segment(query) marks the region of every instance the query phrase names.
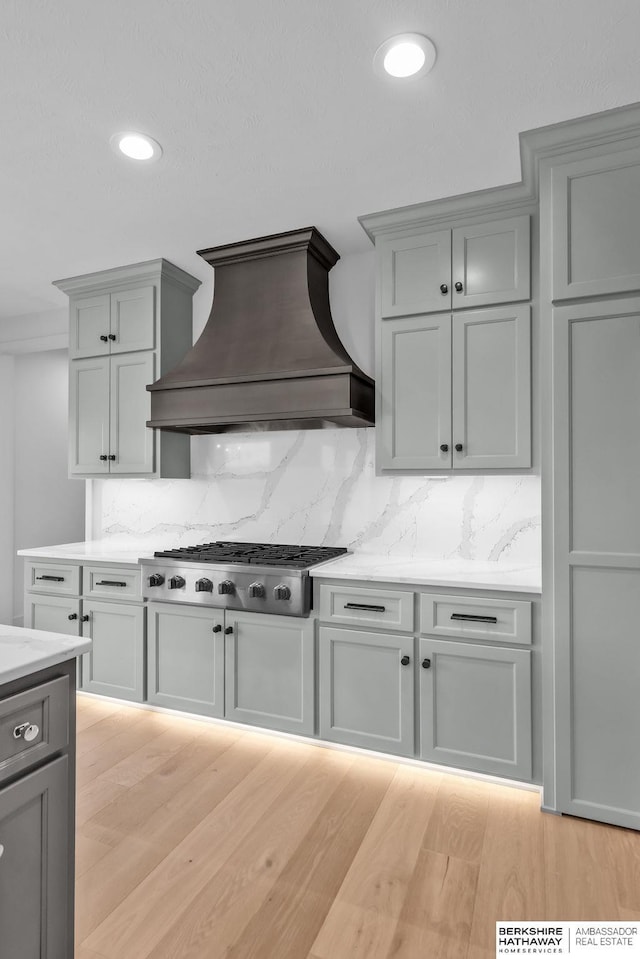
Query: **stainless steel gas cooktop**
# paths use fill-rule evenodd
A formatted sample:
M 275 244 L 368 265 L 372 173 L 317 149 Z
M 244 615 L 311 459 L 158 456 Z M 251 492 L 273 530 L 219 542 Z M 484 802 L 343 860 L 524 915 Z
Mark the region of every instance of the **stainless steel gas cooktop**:
M 273 544 L 261 544 L 221 541 L 155 552 L 153 559 L 142 560 L 143 590 L 145 597 L 152 600 L 188 603 L 223 608 L 298 616 L 308 616 L 312 603 L 309 569 L 346 553 L 344 548 Z

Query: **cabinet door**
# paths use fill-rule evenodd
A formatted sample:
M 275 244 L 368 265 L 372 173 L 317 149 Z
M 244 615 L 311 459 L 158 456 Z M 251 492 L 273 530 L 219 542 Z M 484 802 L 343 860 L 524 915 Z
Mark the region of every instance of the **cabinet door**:
M 452 308 L 471 307 L 476 308 L 493 304 L 526 300 L 530 298 L 530 216 L 525 215 L 454 229 L 452 243 Z
M 225 662 L 225 715 L 228 719 L 305 735 L 314 735 L 314 642 L 315 620 L 227 611 L 226 616 L 227 629 L 232 631 L 226 635 Z
M 451 316 L 427 316 L 383 322 L 381 333 L 381 370 L 380 381 L 381 403 L 378 460 L 381 469 L 437 469 L 451 467 Z
M 414 690 L 413 637 L 322 627 L 319 632 L 319 657 L 320 735 L 322 739 L 408 756 L 414 755 Z
M 557 807 L 560 811 L 640 830 L 640 767 L 637 756 L 640 733 L 640 698 L 637 691 L 640 672 L 640 511 L 638 500 L 640 478 L 640 297 L 562 307 L 554 310 L 554 476 L 553 519 L 555 568 L 552 604 L 554 619 Z
M 148 623 L 147 638 L 147 698 L 150 703 L 221 718 L 224 714 L 224 612 L 220 610 L 191 607 L 174 608 L 165 604 L 150 603 L 147 608 Z
M 586 158 L 553 167 L 551 178 L 553 230 L 552 262 L 554 299 L 600 295 L 640 289 L 640 149 L 635 148 L 606 156 Z
M 69 353 L 70 359 L 92 356 L 102 356 L 110 353 L 110 343 L 108 336 L 110 329 L 110 299 L 108 294 L 72 299 L 70 303 L 70 330 Z
M 150 395 L 145 386 L 154 380 L 154 354 L 148 352 L 112 356 L 111 363 L 110 451 L 115 458 L 110 461 L 110 473 L 152 474 L 154 467 L 154 431 L 145 425 L 150 416 Z
M 68 916 L 73 894 L 69 887 L 67 844 L 73 839 L 68 834 L 68 803 L 73 800 L 68 794 L 68 758 L 64 756 L 0 790 L 0 954 L 8 959 L 65 959 L 72 955 L 73 945 L 67 941 Z
M 60 596 L 35 595 L 28 592 L 25 597 L 24 624 L 25 628 L 55 632 L 74 636 L 80 634 L 80 599 L 71 599 Z
M 112 293 L 110 301 L 110 334 L 116 338 L 110 341 L 112 354 L 133 351 L 154 349 L 155 343 L 155 312 L 155 289 L 152 285 Z
M 421 758 L 430 761 L 517 779 L 531 779 L 532 738 L 530 651 L 445 641 L 420 639 L 420 700 Z
M 451 310 L 450 280 L 451 276 L 451 230 L 445 230 L 397 239 L 382 240 L 379 245 L 379 266 L 381 278 L 381 317 L 392 317 Z
M 144 608 L 140 606 L 84 600 L 83 613 L 89 619 L 83 622 L 83 636 L 93 640 L 92 650 L 82 657 L 82 689 L 118 698 L 141 702 L 144 698 Z
M 453 467 L 459 469 L 530 467 L 531 463 L 530 307 L 522 305 L 460 314 L 453 316 Z
M 75 360 L 70 363 L 69 452 L 69 469 L 70 475 L 109 473 L 109 461 L 99 457 L 109 455 L 109 357 Z

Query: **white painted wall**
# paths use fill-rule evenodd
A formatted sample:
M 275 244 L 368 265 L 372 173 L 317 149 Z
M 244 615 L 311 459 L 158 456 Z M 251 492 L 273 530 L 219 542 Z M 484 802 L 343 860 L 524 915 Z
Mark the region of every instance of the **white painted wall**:
M 14 357 L 9 355 L 0 355 L 0 547 L 0 622 L 11 624 L 13 619 L 13 580 L 14 558 L 13 497 L 14 485 Z
M 22 354 L 9 358 L 14 366 L 13 383 L 15 432 L 13 458 L 13 550 L 26 548 L 84 540 L 85 504 L 85 483 L 80 480 L 69 480 L 67 474 L 68 388 L 68 355 L 66 349 Z M 23 558 L 15 557 L 12 566 L 14 573 L 13 594 L 14 620 L 19 626 L 22 622 L 23 588 Z M 0 471 L 0 483 L 4 482 L 4 466 Z

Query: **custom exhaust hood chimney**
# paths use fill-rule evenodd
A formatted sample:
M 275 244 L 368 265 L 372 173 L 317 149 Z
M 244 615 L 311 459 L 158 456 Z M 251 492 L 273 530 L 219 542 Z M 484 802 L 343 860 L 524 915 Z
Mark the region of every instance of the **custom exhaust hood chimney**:
M 151 427 L 195 434 L 247 430 L 335 427 L 366 427 L 374 424 L 374 383 L 348 356 L 335 330 L 329 306 L 328 273 L 340 257 L 314 226 L 308 228 L 199 251 L 199 255 L 215 268 L 214 306 L 201 336 L 180 364 L 146 388 L 151 392 Z

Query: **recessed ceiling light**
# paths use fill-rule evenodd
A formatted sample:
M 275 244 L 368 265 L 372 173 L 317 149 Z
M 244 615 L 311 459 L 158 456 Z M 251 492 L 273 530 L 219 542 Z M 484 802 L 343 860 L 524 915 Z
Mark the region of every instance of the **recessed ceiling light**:
M 389 75 L 395 78 L 404 78 L 424 76 L 430 71 L 436 61 L 436 50 L 432 41 L 426 36 L 415 33 L 406 33 L 390 38 L 379 47 L 374 56 L 374 69 L 381 76 Z
M 113 135 L 110 141 L 113 149 L 131 159 L 141 162 L 153 162 L 160 158 L 162 154 L 162 147 L 157 141 L 146 135 L 134 132 L 124 132 Z

